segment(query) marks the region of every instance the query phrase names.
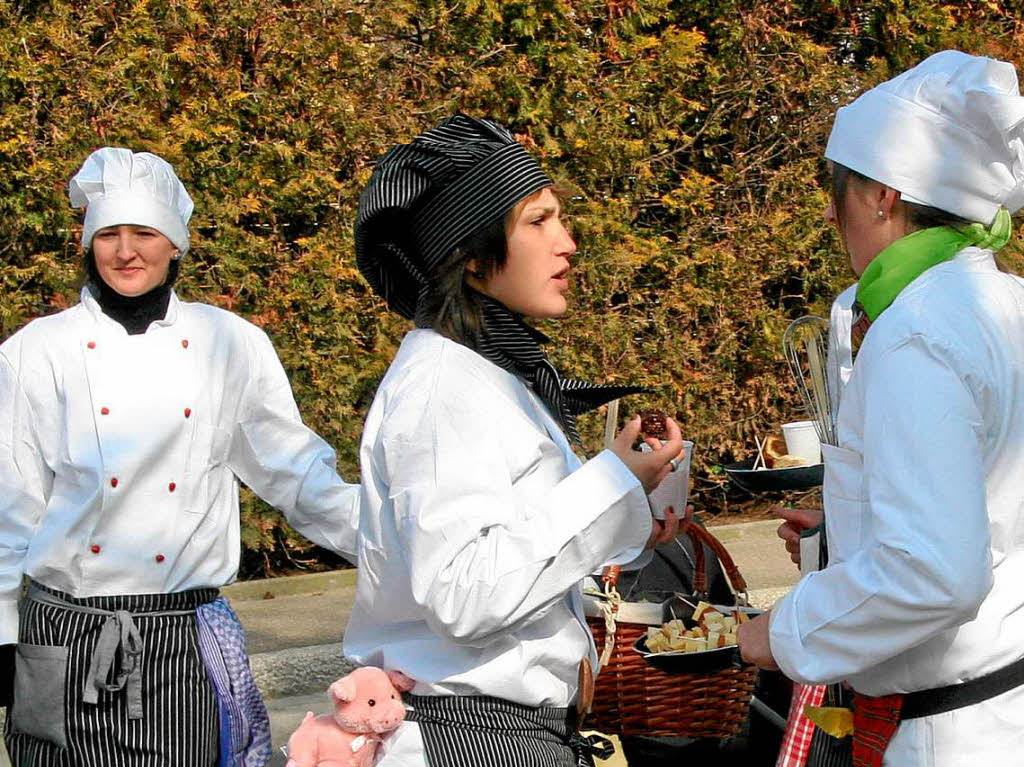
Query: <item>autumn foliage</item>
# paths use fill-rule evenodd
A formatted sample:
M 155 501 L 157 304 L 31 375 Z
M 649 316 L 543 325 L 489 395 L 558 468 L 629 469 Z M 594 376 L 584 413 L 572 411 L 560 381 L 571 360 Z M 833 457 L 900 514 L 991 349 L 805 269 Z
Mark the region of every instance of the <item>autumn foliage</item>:
M 352 228 L 358 195 L 378 154 L 457 110 L 505 121 L 557 179 L 576 192 L 570 211 L 578 243 L 571 316 L 543 327 L 556 339 L 551 355 L 565 372 L 594 380 L 637 382 L 656 391 L 625 406 L 657 405 L 682 416 L 685 435 L 696 443 L 695 500 L 719 508 L 726 496 L 716 465 L 750 455 L 754 435 L 800 416 L 799 402 L 780 353 L 781 334 L 790 320 L 808 312 L 824 314 L 833 295 L 851 281 L 838 237 L 821 219 L 828 195 L 821 156 L 833 112 L 863 89 L 947 46 L 1024 62 L 1024 4 L 1019 0 L 974 0 L 944 3 L 919 0 L 687 0 L 460 0 L 217 0 L 0 0 L 0 340 L 33 318 L 73 304 L 79 280 L 78 217 L 66 202 L 66 182 L 90 150 L 106 144 L 156 152 L 172 162 L 196 199 L 192 246 L 178 288 L 181 296 L 229 308 L 267 329 L 281 355 L 305 420 L 337 448 L 342 474 L 354 480 L 362 419 L 406 326 L 371 295 L 354 266 Z M 243 538 L 250 558 L 298 556 L 304 545 L 265 505 L 246 495 Z M 598 450 L 604 421 L 599 414 L 582 419 L 585 443 Z M 1007 260 L 1020 267 L 1019 248 Z

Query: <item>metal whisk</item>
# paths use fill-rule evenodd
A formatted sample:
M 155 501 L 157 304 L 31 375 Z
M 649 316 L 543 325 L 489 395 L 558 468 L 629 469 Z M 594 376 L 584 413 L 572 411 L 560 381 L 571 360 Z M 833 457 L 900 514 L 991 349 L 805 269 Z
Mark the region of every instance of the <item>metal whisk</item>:
M 839 402 L 832 402 L 839 390 L 839 369 L 835 356 L 830 360 L 828 344 L 829 338 L 829 321 L 817 316 L 804 316 L 793 321 L 784 333 L 783 340 L 784 352 L 808 413 L 813 422 L 820 441 L 824 444 L 837 445 L 834 416 Z M 839 705 L 844 699 L 841 683 L 826 686 L 826 701 L 829 706 Z M 819 755 L 817 763 L 825 763 Z M 830 380 L 835 387 L 830 387 Z
M 783 337 L 783 349 L 809 417 L 813 422 L 820 441 L 825 444 L 836 445 L 833 404 L 829 386 L 828 321 L 818 316 L 804 316 L 793 321 L 786 330 Z

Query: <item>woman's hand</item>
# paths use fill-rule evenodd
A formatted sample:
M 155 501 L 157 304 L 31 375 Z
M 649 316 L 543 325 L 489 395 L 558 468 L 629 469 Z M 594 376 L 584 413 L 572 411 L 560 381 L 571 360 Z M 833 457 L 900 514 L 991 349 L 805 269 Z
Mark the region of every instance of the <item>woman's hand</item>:
M 681 433 L 677 424 L 670 418 L 666 418 L 667 440 L 663 446 L 660 440 L 651 439 L 645 440 L 653 449 L 649 452 L 634 451 L 633 446 L 640 434 L 640 417 L 636 416 L 623 427 L 616 437 L 610 449 L 614 452 L 639 480 L 648 494 L 659 484 L 672 469 L 671 461 L 683 457 L 683 447 Z
M 741 656 L 744 661 L 766 670 L 778 670 L 771 650 L 769 636 L 770 610 L 746 623 L 739 625 L 737 632 L 737 638 Z
M 667 507 L 665 513 L 665 520 L 659 520 L 652 516 L 652 530 L 646 548 L 651 549 L 662 543 L 666 543 L 673 540 L 681 533 L 685 532 L 692 519 L 694 511 L 693 505 L 687 504 L 684 514 L 684 518 L 680 519 L 672 507 Z
M 785 520 L 778 528 L 777 534 L 783 541 L 792 561 L 799 567 L 801 563 L 800 546 L 800 540 L 801 532 L 815 527 L 822 523 L 824 516 L 823 511 L 819 509 L 791 508 L 776 507 L 775 512 Z

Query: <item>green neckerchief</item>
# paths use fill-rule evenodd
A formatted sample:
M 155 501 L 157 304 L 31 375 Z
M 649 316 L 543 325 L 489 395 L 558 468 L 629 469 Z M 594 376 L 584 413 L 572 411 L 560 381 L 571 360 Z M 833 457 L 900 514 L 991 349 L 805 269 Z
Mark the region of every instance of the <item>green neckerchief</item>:
M 951 259 L 964 248 L 971 245 L 997 251 L 1007 244 L 1012 234 L 1012 224 L 1009 212 L 1004 208 L 1000 208 L 991 227 L 976 223 L 957 228 L 946 226 L 918 230 L 890 244 L 866 268 L 860 278 L 857 291 L 857 302 L 872 322 L 889 306 L 906 286 L 931 267 Z

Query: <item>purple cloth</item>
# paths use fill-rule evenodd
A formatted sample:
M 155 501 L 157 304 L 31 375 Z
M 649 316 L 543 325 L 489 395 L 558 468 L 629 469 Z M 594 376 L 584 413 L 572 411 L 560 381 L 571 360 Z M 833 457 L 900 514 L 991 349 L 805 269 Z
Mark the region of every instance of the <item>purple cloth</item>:
M 253 679 L 245 647 L 244 629 L 226 599 L 220 598 L 196 608 L 200 653 L 215 693 L 221 720 L 220 767 L 264 767 L 270 760 L 272 751 L 269 718 L 262 698 Z

